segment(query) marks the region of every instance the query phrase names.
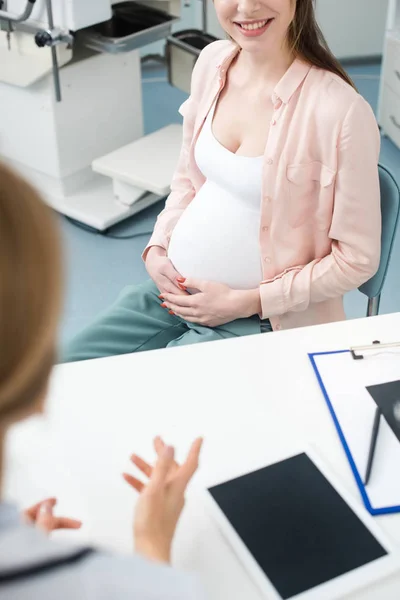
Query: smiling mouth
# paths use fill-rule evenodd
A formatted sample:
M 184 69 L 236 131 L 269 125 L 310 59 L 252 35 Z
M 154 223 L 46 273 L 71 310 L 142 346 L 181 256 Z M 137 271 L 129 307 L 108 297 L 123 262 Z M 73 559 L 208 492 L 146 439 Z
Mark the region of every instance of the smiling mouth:
M 249 31 L 260 29 L 261 29 L 271 22 L 274 19 L 269 19 L 250 23 L 242 23 L 236 22 L 235 24 L 239 27 L 244 30 Z

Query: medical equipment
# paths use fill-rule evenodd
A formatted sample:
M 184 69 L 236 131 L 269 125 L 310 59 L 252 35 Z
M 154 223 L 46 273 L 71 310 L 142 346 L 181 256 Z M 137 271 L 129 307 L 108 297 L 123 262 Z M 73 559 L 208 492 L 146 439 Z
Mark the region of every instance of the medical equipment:
M 174 166 L 178 157 L 181 139 L 181 125 L 172 125 L 143 138 L 143 119 L 140 48 L 152 42 L 168 38 L 182 8 L 179 0 L 144 0 L 140 3 L 135 1 L 87 0 L 0 0 L 0 158 L 14 166 L 37 186 L 51 206 L 62 213 L 101 231 L 156 202 L 168 192 Z
M 205 46 L 219 39 L 202 30 L 191 29 L 180 31 L 168 37 L 167 41 L 166 52 L 168 71 L 168 77 L 169 83 L 187 93 L 190 93 L 191 77 L 191 73 L 199 55 Z

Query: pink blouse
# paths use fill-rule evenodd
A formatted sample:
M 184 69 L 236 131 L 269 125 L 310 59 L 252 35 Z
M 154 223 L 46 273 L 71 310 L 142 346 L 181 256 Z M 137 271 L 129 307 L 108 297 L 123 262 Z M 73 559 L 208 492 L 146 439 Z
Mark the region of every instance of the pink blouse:
M 371 278 L 379 267 L 381 234 L 380 191 L 377 165 L 380 147 L 380 133 L 371 107 L 355 90 L 338 76 L 296 59 L 277 85 L 272 96 L 274 112 L 264 154 L 259 242 L 263 273 L 260 289 L 263 319 L 269 318 L 274 330 L 344 320 L 343 295 Z M 225 85 L 227 69 L 239 50 L 231 41 L 218 41 L 207 46 L 200 55 L 193 72 L 191 96 L 179 109 L 184 118 L 182 149 L 165 208 L 159 216 L 152 236 L 143 256 L 152 245 L 159 245 L 167 250 L 172 231 L 184 211 L 205 182 L 195 162 L 194 153 L 195 144 L 213 102 Z

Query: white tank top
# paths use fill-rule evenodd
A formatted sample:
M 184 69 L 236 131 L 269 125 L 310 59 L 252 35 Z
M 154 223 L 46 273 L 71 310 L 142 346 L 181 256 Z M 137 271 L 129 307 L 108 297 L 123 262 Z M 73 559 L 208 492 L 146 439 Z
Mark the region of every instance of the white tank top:
M 259 243 L 262 173 L 263 157 L 245 157 L 234 154 L 217 141 L 212 132 L 212 123 L 215 104 L 208 116 L 197 141 L 195 149 L 196 162 L 206 181 L 182 215 L 174 229 L 171 237 L 168 254 L 177 271 L 184 277 L 191 277 L 224 283 L 235 289 L 252 289 L 258 287 L 262 279 L 262 272 Z

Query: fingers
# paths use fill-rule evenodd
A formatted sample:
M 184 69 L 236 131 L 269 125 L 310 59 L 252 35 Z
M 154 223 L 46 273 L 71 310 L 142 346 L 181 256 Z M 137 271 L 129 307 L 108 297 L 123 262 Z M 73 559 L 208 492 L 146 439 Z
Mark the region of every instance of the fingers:
M 174 448 L 170 446 L 166 446 L 160 455 L 153 470 L 153 473 L 149 483 L 149 487 L 156 487 L 164 484 L 167 478 L 170 471 L 174 464 Z
M 178 281 L 182 279 L 182 276 L 177 272 L 172 263 L 169 259 L 165 262 L 165 266 L 163 270 L 163 274 L 169 279 L 177 285 Z
M 196 314 L 193 308 L 185 308 L 175 304 L 169 302 L 166 304 L 166 308 L 167 308 L 175 314 L 175 315 L 187 320 L 191 318 L 192 319 L 196 319 Z
M 123 477 L 126 482 L 138 492 L 141 493 L 143 490 L 145 486 L 141 481 L 129 474 L 125 473 L 123 473 Z
M 166 447 L 166 445 L 164 441 L 163 441 L 161 437 L 157 436 L 154 440 L 154 448 L 156 452 L 157 456 L 160 456 Z M 170 471 L 170 475 L 173 476 L 179 468 L 178 464 L 174 459 L 173 466 Z
M 158 457 L 162 453 L 165 448 L 166 444 L 165 443 L 160 436 L 158 436 L 154 438 L 153 445 L 157 455 Z
M 153 475 L 155 469 L 148 463 L 140 457 L 134 454 L 130 457 L 132 462 L 144 475 L 150 479 Z M 123 473 L 123 477 L 126 482 L 137 491 L 140 493 L 144 490 L 145 484 L 135 477 L 127 473 Z M 160 461 L 163 457 L 163 455 L 167 448 L 165 444 L 159 436 L 154 439 L 154 447 Z
M 78 520 L 65 517 L 54 517 L 53 510 L 57 502 L 57 498 L 49 498 L 38 503 L 24 512 L 24 516 L 32 523 L 35 523 L 37 527 L 46 533 L 49 533 L 56 529 L 78 529 L 82 526 L 82 522 Z
M 183 288 L 196 289 L 194 290 L 204 291 L 206 286 L 207 286 L 207 282 L 203 280 L 189 277 L 187 278 L 179 277 L 178 275 L 177 281 Z
M 34 505 L 35 506 L 30 507 L 23 512 L 24 517 L 28 519 L 30 521 L 35 521 L 37 517 L 37 514 L 41 506 L 44 502 L 50 503 L 53 509 L 57 502 L 57 500 L 55 497 L 51 497 L 43 500 Z
M 186 292 L 180 280 L 183 279 L 180 275 L 175 269 L 170 260 L 167 260 L 162 270 L 162 275 L 173 285 L 173 289 L 172 293 L 175 293 L 181 295 L 186 295 Z M 165 288 L 169 291 L 167 287 Z
M 169 293 L 177 295 L 186 295 L 186 293 L 174 284 L 171 280 L 164 276 L 163 275 L 159 286 L 161 293 Z
M 178 485 L 184 490 L 187 486 L 197 469 L 199 464 L 199 457 L 203 442 L 203 438 L 197 438 L 193 443 L 191 447 L 186 460 L 184 464 L 180 467 L 179 472 L 177 479 Z
M 169 305 L 173 305 L 180 308 L 190 308 L 193 313 L 193 309 L 197 307 L 199 303 L 199 298 L 198 300 L 197 295 L 180 295 L 168 293 L 164 293 L 162 296 L 164 301 Z
M 53 528 L 53 530 L 58 529 L 73 529 L 75 530 L 81 528 L 82 524 L 82 522 L 78 520 L 65 517 L 59 517 L 54 519 Z
M 153 467 L 137 455 L 132 455 L 131 460 L 150 480 L 147 487 L 155 487 L 176 479 L 179 488 L 184 491 L 198 467 L 200 453 L 203 441 L 201 438 L 196 439 L 191 447 L 186 460 L 182 466 L 178 465 L 174 458 L 174 448 L 165 444 L 161 437 L 157 436 L 154 440 L 153 445 L 158 457 L 157 464 Z M 135 477 L 127 473 L 123 473 L 123 477 L 126 482 L 137 491 L 141 493 L 145 487 L 145 484 Z
M 138 456 L 136 455 L 132 455 L 131 458 L 132 463 L 136 466 L 149 478 L 151 477 L 153 470 L 153 469 L 148 463 Z
M 178 294 L 183 294 L 185 293 L 172 283 L 168 278 L 164 277 L 163 276 L 162 281 L 160 286 L 162 289 L 162 293 L 170 293 L 180 295 Z
M 50 533 L 53 529 L 54 522 L 53 511 L 53 503 L 48 501 L 41 502 L 41 504 L 37 513 L 36 522 L 36 526 L 40 529 L 46 533 Z
M 196 323 L 200 323 L 205 316 L 199 316 L 199 303 L 198 294 L 194 295 L 180 295 L 165 293 L 160 296 L 163 301 L 162 306 L 170 311 L 177 316 L 185 320 Z

